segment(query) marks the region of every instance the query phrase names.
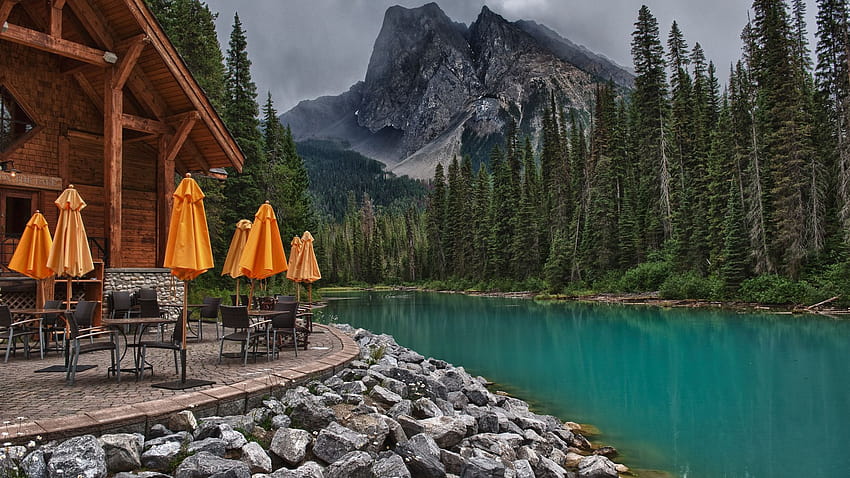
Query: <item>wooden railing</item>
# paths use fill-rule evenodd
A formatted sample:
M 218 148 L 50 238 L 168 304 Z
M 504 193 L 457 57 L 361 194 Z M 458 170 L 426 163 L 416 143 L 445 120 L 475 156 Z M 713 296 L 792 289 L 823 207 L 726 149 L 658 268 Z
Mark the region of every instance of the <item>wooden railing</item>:
M 20 235 L 0 235 L 0 273 L 5 274 L 18 274 L 8 269 L 8 265 L 20 240 Z M 102 260 L 107 267 L 109 266 L 108 249 L 108 239 L 101 237 L 88 237 L 89 246 L 91 250 L 93 260 Z

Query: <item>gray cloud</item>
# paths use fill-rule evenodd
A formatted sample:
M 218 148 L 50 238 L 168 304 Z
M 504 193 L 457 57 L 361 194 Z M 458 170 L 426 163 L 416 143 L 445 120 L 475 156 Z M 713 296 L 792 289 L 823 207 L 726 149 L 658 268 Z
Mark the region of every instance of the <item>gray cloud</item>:
M 256 0 L 206 0 L 209 7 L 219 14 L 217 28 L 222 48 L 226 50 L 234 15 L 237 10 L 248 36 L 249 54 L 253 64 L 252 73 L 263 102 L 267 91 L 271 91 L 278 111 L 286 111 L 301 100 L 339 94 L 364 77 L 374 41 L 380 30 L 385 10 L 395 4 L 410 7 L 422 6 L 424 0 Z M 509 20 L 525 19 L 537 21 L 557 31 L 563 36 L 627 67 L 631 66 L 630 44 L 633 27 L 640 6 L 645 3 L 657 18 L 664 41 L 672 21 L 677 21 L 689 45 L 699 42 L 709 58 L 717 65 L 721 80 L 725 79 L 730 65 L 740 57 L 740 32 L 747 20 L 749 0 L 575 0 L 445 0 L 437 3 L 454 20 L 468 24 L 474 21 L 482 6 L 486 5 Z M 816 30 L 814 0 L 807 0 L 810 34 Z

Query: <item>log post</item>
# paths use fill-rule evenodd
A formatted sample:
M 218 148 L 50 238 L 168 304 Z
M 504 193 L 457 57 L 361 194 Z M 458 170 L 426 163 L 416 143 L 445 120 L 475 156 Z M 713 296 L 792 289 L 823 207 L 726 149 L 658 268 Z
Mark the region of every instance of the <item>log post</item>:
M 164 263 L 170 216 L 173 204 L 173 195 L 175 188 L 175 159 L 169 155 L 169 145 L 172 141 L 171 135 L 164 134 L 159 137 L 159 143 L 157 159 L 157 196 L 158 194 L 157 223 L 158 230 L 157 237 L 157 257 L 156 262 L 159 266 Z
M 123 129 L 122 125 L 123 109 L 123 92 L 121 88 L 117 88 L 118 71 L 117 67 L 109 67 L 106 72 L 104 84 L 104 139 L 103 143 L 104 157 L 104 188 L 106 197 L 105 220 L 105 231 L 109 241 L 108 250 L 110 267 L 121 267 L 123 263 L 121 252 L 122 234 L 123 145 Z

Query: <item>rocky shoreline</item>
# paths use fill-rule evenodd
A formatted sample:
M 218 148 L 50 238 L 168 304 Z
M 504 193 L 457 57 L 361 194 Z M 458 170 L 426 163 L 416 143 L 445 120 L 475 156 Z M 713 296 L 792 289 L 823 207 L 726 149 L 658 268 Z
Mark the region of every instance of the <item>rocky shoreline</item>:
M 616 478 L 629 469 L 612 461 L 618 451 L 608 446 L 596 448 L 583 436 L 580 425 L 532 412 L 526 402 L 487 390 L 485 378 L 472 376 L 463 369 L 400 346 L 390 337 L 343 325 L 337 325 L 360 345 L 360 358 L 334 376 L 270 396 L 245 415 L 197 418 L 190 410 L 181 411 L 142 434 L 83 435 L 60 441 L 14 446 L 6 442 L 0 450 L 0 476 L 42 478 L 207 478 L 284 478 L 495 477 L 518 478 L 543 477 Z

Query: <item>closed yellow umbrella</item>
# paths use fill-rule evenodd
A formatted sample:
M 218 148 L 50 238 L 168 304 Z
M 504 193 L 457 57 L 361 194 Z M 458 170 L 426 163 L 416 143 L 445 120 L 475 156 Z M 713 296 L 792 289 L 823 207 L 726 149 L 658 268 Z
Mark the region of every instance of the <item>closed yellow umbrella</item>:
M 304 282 L 308 284 L 308 301 L 312 306 L 312 283 L 322 278 L 316 258 L 313 244 L 315 240 L 309 231 L 305 231 L 301 238 L 302 246 L 298 263 L 297 264 L 297 276 L 299 282 Z
M 93 270 L 94 266 L 86 232 L 82 219 L 81 210 L 87 206 L 73 185 L 69 185 L 54 202 L 60 211 L 52 245 L 47 260 L 47 267 L 59 276 L 79 277 Z M 66 294 L 67 305 L 70 309 L 72 298 L 72 284 L 68 279 Z
M 267 200 L 257 211 L 240 260 L 240 268 L 243 275 L 252 279 L 252 286 L 249 301 L 249 306 L 253 297 L 254 286 L 253 279 L 264 279 L 287 270 L 288 266 L 276 217 L 273 210 Z
M 54 274 L 47 266 L 47 261 L 52 245 L 52 240 L 46 220 L 40 211 L 36 211 L 26 225 L 22 236 L 8 265 L 9 269 L 19 272 L 38 281 L 39 293 L 39 301 L 43 300 L 44 294 L 42 280 Z M 39 307 L 43 304 L 39 302 Z
M 288 267 L 286 277 L 296 283 L 296 299 L 300 302 L 300 282 L 297 278 L 297 264 L 299 260 L 302 247 L 302 242 L 299 236 L 294 236 L 290 244 L 291 246 Z
M 238 278 L 243 275 L 239 264 L 252 224 L 250 220 L 243 219 L 237 222 L 236 226 L 223 267 L 221 275 L 229 275 L 236 280 L 236 291 L 237 305 L 239 300 L 240 288 L 240 282 Z
M 182 316 L 182 336 L 181 359 L 182 363 L 181 380 L 177 383 L 157 384 L 158 388 L 183 389 L 214 383 L 208 381 L 194 380 L 186 382 L 186 338 L 187 322 L 188 282 L 214 266 L 211 246 L 203 202 L 204 194 L 189 173 L 186 175 L 173 194 L 174 200 L 165 253 L 164 267 L 171 269 L 171 274 L 185 282 L 184 291 L 184 304 Z

